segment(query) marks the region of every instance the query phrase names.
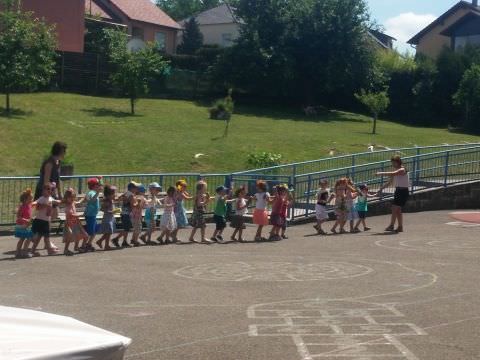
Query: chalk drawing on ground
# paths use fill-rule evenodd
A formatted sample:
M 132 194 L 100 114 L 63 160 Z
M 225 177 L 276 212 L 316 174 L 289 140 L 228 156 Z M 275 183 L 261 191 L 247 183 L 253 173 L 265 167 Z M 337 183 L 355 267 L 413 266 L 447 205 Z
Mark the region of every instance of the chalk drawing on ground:
M 248 309 L 247 314 L 255 323 L 249 326 L 249 335 L 253 337 L 290 337 L 293 341 L 302 360 L 324 359 L 328 360 L 349 359 L 362 360 L 385 359 L 396 359 L 419 360 L 399 339 L 403 336 L 417 336 L 426 335 L 425 331 L 411 322 L 406 321 L 405 315 L 392 304 L 382 304 L 351 300 L 331 300 L 313 299 L 315 300 L 291 301 L 277 303 L 253 305 Z
M 340 262 L 301 263 L 283 262 L 235 262 L 231 263 L 211 263 L 185 267 L 174 271 L 175 275 L 187 278 L 206 280 L 229 281 L 307 281 L 328 280 L 352 278 L 366 275 L 375 271 L 372 268 L 362 265 Z

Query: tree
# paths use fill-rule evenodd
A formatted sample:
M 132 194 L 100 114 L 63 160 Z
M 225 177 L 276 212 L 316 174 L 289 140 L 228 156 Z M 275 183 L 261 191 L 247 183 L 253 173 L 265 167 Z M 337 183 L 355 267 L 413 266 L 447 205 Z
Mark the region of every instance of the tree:
M 178 45 L 178 52 L 182 54 L 194 55 L 203 45 L 203 35 L 200 30 L 198 23 L 194 17 L 192 17 L 186 22 L 184 31 L 183 36 L 182 44 Z
M 6 112 L 8 116 L 11 111 L 10 96 L 13 92 L 21 90 L 34 91 L 40 86 L 48 84 L 54 72 L 56 55 L 55 50 L 56 42 L 53 27 L 47 25 L 43 22 L 33 18 L 32 13 L 21 12 L 19 1 L 15 0 L 0 0 L 0 8 L 4 8 L 0 13 L 0 91 L 6 95 Z
M 320 101 L 344 103 L 352 100 L 352 94 L 362 88 L 368 87 L 370 76 L 375 58 L 375 51 L 368 34 L 369 18 L 366 0 L 239 0 L 236 14 L 246 24 L 242 27 L 240 37 L 232 48 L 227 50 L 223 59 L 217 66 L 216 78 L 231 84 L 238 88 L 264 95 L 297 99 L 307 105 Z
M 480 124 L 479 120 L 480 114 L 480 65 L 472 65 L 471 68 L 466 71 L 460 83 L 460 87 L 454 96 L 454 103 L 463 107 L 465 114 L 465 121 L 464 125 L 466 129 L 471 130 L 476 132 L 480 131 Z
M 176 20 L 181 20 L 191 16 L 195 14 L 218 6 L 224 2 L 221 0 L 157 0 L 156 2 L 159 7 L 168 14 Z M 230 6 L 236 4 L 236 0 L 232 2 L 229 1 Z
M 387 91 L 375 92 L 367 92 L 363 89 L 359 94 L 355 94 L 356 99 L 368 108 L 373 117 L 373 127 L 372 134 L 376 134 L 378 116 L 383 113 L 388 109 L 390 102 Z
M 168 67 L 168 62 L 163 59 L 159 52 L 159 50 L 154 43 L 147 44 L 145 48 L 134 52 L 127 49 L 128 36 L 125 32 L 117 30 L 107 29 L 106 33 L 109 40 L 109 54 L 110 60 L 115 68 L 110 78 L 113 85 L 124 95 L 130 99 L 131 110 L 131 114 L 135 115 L 135 102 L 143 95 L 148 94 L 149 90 L 149 82 L 155 78 L 164 75 Z

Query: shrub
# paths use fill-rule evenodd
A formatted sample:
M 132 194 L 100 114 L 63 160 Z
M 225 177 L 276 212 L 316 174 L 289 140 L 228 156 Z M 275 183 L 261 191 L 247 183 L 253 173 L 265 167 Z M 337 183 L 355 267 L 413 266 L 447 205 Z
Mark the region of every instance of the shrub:
M 282 162 L 283 156 L 280 154 L 269 152 L 261 151 L 263 152 L 257 152 L 248 154 L 247 159 L 247 165 L 252 168 L 263 168 L 275 166 L 279 166 Z
M 460 86 L 457 92 L 454 96 L 454 103 L 464 108 L 465 118 L 464 127 L 469 130 L 479 132 L 480 130 L 480 125 L 478 120 L 480 115 L 480 65 L 474 65 L 466 71 L 461 81 Z
M 227 96 L 224 99 L 220 99 L 214 102 L 213 106 L 209 110 L 211 119 L 222 120 L 230 120 L 231 116 L 234 111 L 234 103 L 232 97 L 232 89 L 230 89 Z

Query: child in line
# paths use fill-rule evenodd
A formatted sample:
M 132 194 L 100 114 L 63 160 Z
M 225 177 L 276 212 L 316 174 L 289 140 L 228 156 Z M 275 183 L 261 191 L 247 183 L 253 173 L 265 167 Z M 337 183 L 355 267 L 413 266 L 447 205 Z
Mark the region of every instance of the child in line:
M 273 200 L 272 204 L 271 221 L 272 226 L 273 226 L 269 240 L 272 241 L 277 241 L 281 240 L 280 232 L 282 228 L 286 223 L 287 212 L 288 208 L 288 187 L 284 185 L 278 185 L 276 188 L 276 193 Z
M 127 191 L 120 196 L 118 200 L 122 202 L 121 212 L 121 216 L 122 230 L 113 240 L 112 238 L 112 243 L 118 248 L 123 247 L 125 248 L 130 246 L 127 241 L 128 237 L 128 233 L 131 231 L 132 227 L 131 213 L 135 202 L 135 195 L 137 191 L 137 187 L 141 184 L 131 181 L 127 186 Z M 124 239 L 120 247 L 119 241 L 122 237 Z
M 131 244 L 135 247 L 141 246 L 138 240 L 140 235 L 142 231 L 143 225 L 142 221 L 143 211 L 146 205 L 146 201 L 145 197 L 146 189 L 144 185 L 140 184 L 137 188 L 137 193 L 135 197 L 134 196 L 134 201 L 131 213 L 133 232 L 131 242 Z
M 290 208 L 293 206 L 295 199 L 293 193 L 294 195 L 294 191 L 293 186 L 291 188 L 287 187 L 287 192 L 288 206 L 286 210 L 285 208 L 285 219 L 288 215 L 288 208 Z M 284 224 L 281 229 L 281 233 L 280 235 L 282 239 L 286 240 L 288 239 L 288 235 L 287 237 L 286 233 L 288 222 L 288 221 L 285 221 Z
M 346 197 L 347 219 L 349 222 L 350 229 L 350 233 L 355 233 L 359 231 L 355 229 L 355 222 L 358 218 L 358 214 L 354 202 L 357 197 L 357 192 L 351 179 L 346 177 L 347 182 L 346 189 Z
M 366 184 L 359 185 L 358 197 L 357 198 L 356 209 L 358 213 L 359 219 L 356 224 L 355 228 L 359 233 L 359 227 L 362 223 L 364 231 L 368 231 L 372 229 L 366 225 L 366 219 L 368 208 L 368 198 L 372 198 L 376 196 L 369 194 L 369 190 Z
M 56 200 L 51 196 L 52 192 L 56 187 L 56 183 L 48 183 L 43 186 L 42 195 L 36 202 L 36 211 L 35 218 L 32 223 L 33 242 L 32 251 L 32 256 L 36 257 L 41 255 L 37 251 L 38 245 L 43 236 L 46 249 L 49 255 L 54 255 L 58 254 L 59 250 L 50 239 L 50 225 L 53 209 L 53 205 L 60 205 L 61 201 L 60 200 Z
M 152 235 L 157 229 L 157 211 L 161 204 L 160 198 L 159 200 L 157 195 L 161 192 L 162 188 L 156 181 L 148 185 L 150 195 L 150 199 L 146 201 L 145 221 L 147 228 L 144 234 L 139 237 L 143 243 L 147 244 L 152 242 Z
M 116 187 L 109 185 L 105 185 L 104 190 L 104 195 L 103 199 L 101 203 L 101 208 L 103 215 L 101 227 L 101 231 L 102 235 L 100 239 L 96 243 L 99 248 L 106 251 L 111 250 L 110 243 L 110 239 L 112 235 L 115 231 L 115 224 L 114 203 L 116 191 Z
M 90 178 L 87 182 L 88 188 L 89 190 L 85 196 L 84 201 L 86 205 L 84 214 L 86 223 L 86 231 L 89 236 L 87 244 L 82 245 L 82 251 L 93 251 L 95 250 L 92 244 L 97 232 L 97 216 L 99 212 L 100 208 L 100 204 L 99 197 L 101 186 L 99 178 Z
M 77 213 L 76 208 L 77 203 L 76 200 L 76 193 L 74 189 L 70 188 L 65 191 L 63 199 L 65 206 L 65 214 L 66 218 L 64 230 L 64 241 L 65 245 L 64 250 L 64 255 L 69 256 L 73 256 L 74 252 L 69 249 L 71 242 L 74 242 L 74 251 L 79 251 L 79 241 L 83 239 L 82 249 L 85 249 L 85 245 L 88 243 L 89 237 L 87 233 L 83 227 L 80 220 L 81 214 Z
M 163 204 L 164 208 L 164 212 L 161 218 L 160 228 L 162 232 L 159 239 L 163 239 L 165 236 L 165 244 L 168 244 L 170 238 L 177 227 L 176 219 L 174 211 L 176 202 L 175 197 L 176 191 L 175 187 L 169 187 L 167 191 L 167 196 L 164 200 Z M 174 241 L 172 237 L 172 242 Z
M 240 187 L 242 188 L 237 189 L 235 193 L 235 199 L 234 204 L 235 214 L 231 222 L 231 227 L 235 229 L 231 237 L 231 241 L 237 241 L 242 242 L 244 241 L 243 236 L 243 230 L 246 229 L 245 222 L 245 216 L 248 212 L 248 202 L 245 197 L 246 197 L 246 191 L 245 187 Z M 238 233 L 238 240 L 236 237 Z
M 192 224 L 193 228 L 190 236 L 189 241 L 192 242 L 211 244 L 213 242 L 206 238 L 205 235 L 206 223 L 205 219 L 206 207 L 211 200 L 211 198 L 207 191 L 207 183 L 202 180 L 197 183 L 196 188 L 196 193 L 194 201 L 194 209 L 192 217 Z M 201 232 L 201 241 L 195 241 L 195 234 L 199 228 Z
M 187 191 L 187 182 L 184 180 L 180 180 L 176 182 L 176 190 L 175 201 L 176 199 L 175 211 L 174 209 L 177 225 L 177 229 L 174 230 L 172 234 L 173 239 L 175 242 L 178 241 L 178 231 L 181 229 L 185 229 L 189 224 L 187 215 L 186 210 L 184 204 L 185 201 L 192 200 L 193 198 Z
M 326 235 L 326 232 L 322 228 L 323 223 L 328 222 L 329 216 L 327 210 L 327 205 L 334 199 L 334 194 L 329 195 L 328 186 L 328 180 L 323 178 L 320 182 L 320 187 L 317 194 L 317 203 L 315 208 L 316 212 L 316 217 L 317 223 L 314 227 L 319 235 Z
M 267 241 L 262 235 L 263 228 L 269 224 L 267 206 L 271 203 L 273 199 L 267 191 L 267 184 L 264 180 L 259 180 L 256 184 L 257 189 L 257 193 L 251 198 L 256 201 L 256 207 L 254 211 L 253 218 L 253 222 L 258 226 L 257 231 L 255 237 L 255 241 Z
M 29 251 L 29 247 L 33 234 L 31 228 L 32 218 L 33 196 L 31 189 L 27 189 L 20 195 L 20 203 L 19 207 L 17 211 L 15 231 L 15 237 L 19 239 L 17 243 L 15 256 L 19 259 L 31 258 L 32 256 Z
M 220 186 L 216 188 L 215 206 L 214 211 L 214 220 L 216 227 L 211 239 L 214 243 L 215 241 L 222 242 L 224 241 L 222 234 L 227 224 L 226 218 L 227 214 L 227 204 L 235 201 L 228 198 L 227 191 L 229 190 L 224 186 Z
M 346 191 L 347 187 L 347 182 L 346 178 L 343 178 L 336 181 L 334 193 L 336 221 L 334 225 L 331 230 L 332 234 L 337 234 L 337 227 L 341 228 L 340 229 L 340 234 L 344 234 L 346 232 L 344 229 L 346 223 L 347 217 Z

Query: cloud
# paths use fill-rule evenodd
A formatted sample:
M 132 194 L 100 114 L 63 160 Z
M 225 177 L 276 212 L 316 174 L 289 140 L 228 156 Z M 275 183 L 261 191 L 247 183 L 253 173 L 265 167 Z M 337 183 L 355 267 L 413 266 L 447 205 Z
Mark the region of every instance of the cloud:
M 390 18 L 386 20 L 384 25 L 386 29 L 386 33 L 398 39 L 399 42 L 406 42 L 421 30 L 434 21 L 437 17 L 432 14 L 416 14 L 412 12 L 407 12 L 394 17 Z

